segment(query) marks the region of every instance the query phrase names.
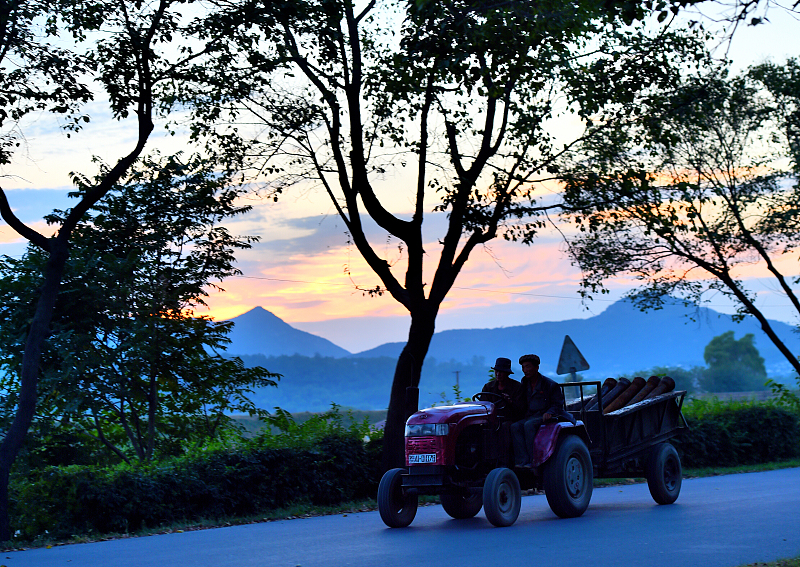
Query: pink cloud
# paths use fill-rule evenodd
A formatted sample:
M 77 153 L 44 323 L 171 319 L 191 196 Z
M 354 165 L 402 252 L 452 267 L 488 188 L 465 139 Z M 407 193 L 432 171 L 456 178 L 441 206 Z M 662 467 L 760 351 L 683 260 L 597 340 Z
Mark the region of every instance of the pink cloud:
M 370 317 L 407 318 L 407 311 L 388 294 L 378 297 L 367 297 L 356 286 L 365 289 L 376 287 L 380 282 L 353 246 L 330 230 L 315 243 L 313 233 L 303 236 L 309 246 L 297 242 L 291 250 L 272 250 L 265 241 L 264 247 L 241 255 L 240 266 L 247 277 L 227 279 L 222 285 L 228 292 L 213 295 L 209 300 L 211 314 L 218 319 L 230 318 L 260 305 L 288 322 L 313 322 Z M 441 307 L 438 328 L 505 326 L 589 316 L 600 311 L 638 283 L 631 278 L 623 277 L 607 282 L 611 295 L 596 298 L 586 309 L 579 296 L 580 272 L 567 258 L 561 237 L 554 233 L 544 233 L 531 247 L 498 239 L 474 251 Z M 431 284 L 439 249 L 437 241 L 426 244 L 428 255 L 425 264 L 427 283 Z M 395 244 L 389 243 L 385 249 L 397 260 L 395 274 L 402 282 L 404 261 Z M 741 277 L 754 280 L 765 275 L 763 265 L 741 267 Z M 777 259 L 788 274 L 797 273 L 797 257 L 788 255 Z M 698 270 L 692 277 L 702 277 Z

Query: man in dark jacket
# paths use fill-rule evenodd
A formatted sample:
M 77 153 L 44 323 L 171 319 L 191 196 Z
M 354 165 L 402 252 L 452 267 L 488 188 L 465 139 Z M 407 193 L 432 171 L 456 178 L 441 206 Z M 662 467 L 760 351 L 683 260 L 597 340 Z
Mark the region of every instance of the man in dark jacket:
M 530 468 L 533 454 L 533 442 L 539 427 L 542 423 L 551 419 L 557 418 L 565 413 L 565 402 L 562 389 L 552 380 L 539 373 L 540 358 L 532 353 L 520 357 L 519 362 L 525 375 L 521 381 L 524 399 L 526 403 L 525 417 L 511 425 L 511 430 L 514 447 L 515 465 L 524 468 Z
M 524 416 L 526 407 L 526 403 L 521 383 L 509 376 L 515 372 L 512 371 L 510 358 L 497 358 L 495 365 L 492 369 L 495 373 L 495 378 L 484 385 L 482 391 L 496 394 L 502 397 L 503 401 L 503 412 L 505 417 L 513 421 L 518 420 Z
M 501 396 L 502 400 L 497 400 L 498 414 L 501 420 L 498 440 L 499 444 L 498 451 L 505 466 L 510 466 L 513 458 L 511 454 L 511 436 L 510 429 L 511 423 L 521 418 L 525 413 L 526 404 L 521 384 L 509 376 L 513 373 L 510 359 L 499 357 L 492 368 L 495 378 L 484 385 L 482 392 L 489 392 Z

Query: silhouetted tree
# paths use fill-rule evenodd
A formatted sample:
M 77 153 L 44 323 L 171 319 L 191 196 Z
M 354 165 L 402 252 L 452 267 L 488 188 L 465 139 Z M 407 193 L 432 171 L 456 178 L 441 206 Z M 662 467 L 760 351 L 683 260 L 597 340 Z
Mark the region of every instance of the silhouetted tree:
M 794 277 L 777 260 L 800 249 L 800 64 L 793 58 L 784 65 L 762 64 L 738 77 L 728 78 L 724 70 L 710 76 L 688 77 L 674 90 L 642 101 L 643 115 L 606 129 L 578 152 L 579 159 L 569 167 L 565 200 L 580 231 L 571 239 L 569 252 L 583 272 L 584 296 L 605 292 L 604 282 L 619 275 L 631 275 L 643 284 L 630 295 L 641 308 L 659 308 L 669 295 L 700 305 L 707 293 L 726 295 L 737 307 L 737 318 L 753 317 L 790 364 L 800 373 L 800 362 L 779 337 L 759 307 L 745 277 L 746 269 L 757 264 L 795 315 L 800 316 L 800 299 L 792 285 Z
M 363 288 L 364 294 L 391 294 L 410 314 L 409 336 L 395 369 L 385 431 L 386 467 L 397 466 L 403 462 L 403 427 L 409 411 L 407 390 L 417 388 L 439 309 L 473 251 L 498 236 L 531 244 L 544 222 L 543 213 L 551 204 L 535 195 L 536 182 L 548 177 L 563 146 L 556 143 L 547 126 L 562 98 L 586 120 L 609 101 L 635 111 L 630 104 L 637 90 L 670 86 L 679 60 L 699 47 L 679 34 L 663 31 L 652 36 L 619 27 L 649 9 L 635 2 L 522 2 L 448 1 L 370 2 L 360 7 L 346 0 L 299 0 L 255 6 L 248 3 L 241 20 L 279 22 L 282 33 L 273 37 L 271 25 L 258 42 L 250 34 L 241 40 L 249 55 L 242 67 L 232 69 L 212 98 L 198 92 L 207 109 L 196 124 L 199 132 L 223 113 L 236 125 L 217 133 L 226 148 L 246 147 L 244 165 L 267 178 L 266 190 L 275 196 L 295 184 L 316 184 L 328 194 L 353 243 L 381 283 Z M 423 233 L 424 223 L 430 212 L 447 215 L 439 237 Z M 399 259 L 385 253 L 387 238 L 398 241 Z M 248 126 L 254 123 L 265 130 L 247 139 Z M 381 186 L 388 176 L 396 176 L 388 189 Z M 229 103 L 222 113 L 220 97 Z M 252 85 L 243 97 L 246 80 Z
M 47 254 L 35 310 L 27 328 L 19 378 L 20 382 L 17 408 L 0 446 L 0 541 L 9 540 L 12 532 L 8 520 L 8 481 L 10 469 L 23 442 L 35 413 L 41 354 L 48 335 L 73 231 L 88 210 L 98 203 L 139 157 L 149 139 L 159 112 L 168 112 L 174 101 L 174 88 L 193 78 L 201 78 L 205 56 L 218 49 L 219 44 L 191 19 L 187 26 L 184 13 L 193 1 L 159 0 L 150 3 L 103 0 L 76 3 L 21 0 L 1 3 L 0 8 L 0 85 L 5 89 L 0 96 L 0 120 L 15 119 L 32 110 L 48 110 L 76 117 L 68 123 L 74 129 L 89 122 L 89 116 L 77 116 L 77 108 L 90 97 L 81 79 L 95 79 L 109 100 L 113 117 L 121 120 L 135 115 L 134 138 L 131 151 L 110 168 L 99 182 L 83 193 L 80 200 L 65 216 L 52 237 L 41 234 L 17 218 L 5 192 L 0 187 L 0 215 L 11 228 Z M 73 38 L 79 45 L 73 50 L 54 50 L 49 36 L 60 33 Z M 2 160 L 8 161 L 14 143 L 8 144 L 13 135 L 0 138 Z
M 734 331 L 729 331 L 721 335 L 713 338 L 706 347 L 704 351 L 704 359 L 709 367 L 700 379 L 699 385 L 705 392 L 730 392 L 753 391 L 766 389 L 767 375 L 764 360 L 754 345 L 754 334 L 747 334 L 738 340 L 734 339 Z
M 39 420 L 57 420 L 105 445 L 122 459 L 151 460 L 158 445 L 176 450 L 220 436 L 234 425 L 230 412 L 266 416 L 248 397 L 252 389 L 276 385 L 276 377 L 260 367 L 245 368 L 240 359 L 223 357 L 231 324 L 196 316 L 194 311 L 218 280 L 240 273 L 233 265 L 235 251 L 249 248 L 254 238 L 231 235 L 222 223 L 234 216 L 246 213 L 251 207 L 235 203 L 243 190 L 230 182 L 229 177 L 210 170 L 214 164 L 195 157 L 185 163 L 174 157 L 160 160 L 145 159 L 105 196 L 75 228 L 50 336 L 43 358 Z M 5 356 L 0 363 L 7 371 L 0 385 L 13 401 L 22 345 L 14 343 L 23 333 L 47 255 L 31 245 L 23 259 L 3 258 L 0 262 L 0 312 L 4 321 L 0 331 Z M 77 198 L 94 185 L 94 180 L 79 176 Z M 59 210 L 47 220 L 60 224 L 65 213 Z

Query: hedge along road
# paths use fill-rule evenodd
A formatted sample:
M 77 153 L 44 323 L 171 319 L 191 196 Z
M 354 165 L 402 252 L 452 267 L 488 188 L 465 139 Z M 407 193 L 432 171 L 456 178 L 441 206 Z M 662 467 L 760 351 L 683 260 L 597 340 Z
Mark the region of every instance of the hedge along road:
M 420 507 L 413 523 L 406 529 L 387 529 L 376 512 L 309 518 L 41 549 L 0 553 L 0 564 L 10 567 L 165 567 L 200 566 L 206 567 L 249 566 L 303 567 L 340 565 L 382 567 L 439 564 L 454 565 L 579 565 L 636 567 L 658 565 L 727 567 L 800 555 L 800 468 L 684 480 L 680 497 L 674 505 L 656 506 L 645 484 L 617 486 L 595 489 L 588 511 L 578 519 L 559 519 L 551 512 L 543 495 L 523 497 L 520 517 L 511 528 L 494 528 L 481 513 L 469 520 L 451 520 L 439 506 Z

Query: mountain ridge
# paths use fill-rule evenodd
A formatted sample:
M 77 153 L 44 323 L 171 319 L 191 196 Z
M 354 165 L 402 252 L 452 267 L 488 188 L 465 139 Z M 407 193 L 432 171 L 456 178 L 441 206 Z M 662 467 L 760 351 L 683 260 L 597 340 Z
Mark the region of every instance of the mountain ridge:
M 565 334 L 569 335 L 590 365 L 590 370 L 582 373 L 585 377 L 596 379 L 659 366 L 702 366 L 704 349 L 711 339 L 733 329 L 737 339 L 748 333 L 754 334 L 756 344 L 770 374 L 791 373 L 791 366 L 763 332 L 755 320 L 734 321 L 732 317 L 704 307 L 686 307 L 679 301 L 668 302 L 661 310 L 642 312 L 628 300 L 619 300 L 599 314 L 585 319 L 573 319 L 491 329 L 446 330 L 434 334 L 428 355 L 440 360 L 455 360 L 466 362 L 476 355 L 490 361 L 499 356 L 505 356 L 514 360 L 524 353 L 536 353 L 542 358 L 542 373 L 554 375 Z M 791 325 L 777 321 L 769 322 L 793 352 L 800 352 L 800 340 Z M 388 343 L 354 355 L 361 357 L 384 356 L 399 356 L 403 343 Z
M 507 327 L 446 330 L 435 333 L 427 357 L 437 360 L 469 363 L 482 358 L 490 367 L 496 357 L 505 356 L 515 362 L 522 353 L 536 353 L 542 358 L 542 372 L 554 375 L 565 334 L 569 335 L 590 365 L 590 369 L 582 374 L 587 378 L 596 379 L 659 366 L 690 366 L 704 365 L 703 350 L 712 338 L 730 330 L 739 338 L 748 333 L 754 333 L 758 348 L 770 374 L 791 373 L 791 367 L 772 343 L 766 337 L 755 320 L 733 321 L 732 317 L 704 307 L 686 307 L 677 300 L 669 302 L 661 309 L 644 313 L 626 300 L 619 300 L 594 317 L 544 322 Z M 232 342 L 228 352 L 234 355 L 256 355 L 275 356 L 299 354 L 305 356 L 370 358 L 375 357 L 398 357 L 405 343 L 391 342 L 354 354 L 328 340 L 293 327 L 261 306 L 232 319 L 236 325 L 230 335 Z M 800 339 L 789 324 L 776 321 L 769 322 L 793 352 L 800 352 Z
M 232 355 L 244 354 L 242 355 L 261 354 L 268 356 L 293 355 L 315 356 L 313 355 L 336 357 L 351 356 L 350 352 L 322 337 L 295 328 L 278 317 L 263 307 L 259 306 L 229 320 L 234 322 L 234 326 L 229 335 L 231 342 L 228 350 Z
M 590 369 L 580 373 L 585 381 L 649 371 L 655 367 L 704 366 L 703 351 L 711 338 L 733 329 L 737 338 L 752 332 L 771 377 L 780 380 L 790 375 L 791 367 L 755 323 L 734 323 L 730 316 L 708 309 L 689 309 L 673 303 L 656 312 L 642 313 L 629 303 L 617 302 L 594 317 L 488 329 L 466 329 L 441 331 L 435 334 L 422 369 L 420 385 L 420 408 L 477 393 L 489 378 L 489 370 L 498 356 L 511 357 L 516 378 L 522 373 L 517 362 L 520 355 L 531 352 L 541 355 L 543 374 L 559 380 L 555 372 L 565 335 L 569 335 L 590 365 Z M 262 408 L 280 407 L 288 411 L 326 411 L 334 401 L 341 406 L 362 409 L 386 409 L 396 362 L 404 343 L 394 342 L 353 354 L 325 339 L 296 329 L 265 309 L 257 308 L 234 319 L 237 324 L 244 321 L 227 352 L 241 357 L 247 366 L 259 365 L 282 375 L 278 388 L 263 388 L 256 391 L 254 401 Z M 793 352 L 800 352 L 800 341 L 789 324 L 772 322 Z M 696 322 L 687 321 L 686 314 L 695 314 Z M 460 393 L 457 397 L 454 388 L 457 384 Z M 282 342 L 272 341 L 276 334 Z M 262 350 L 248 353 L 248 348 Z

